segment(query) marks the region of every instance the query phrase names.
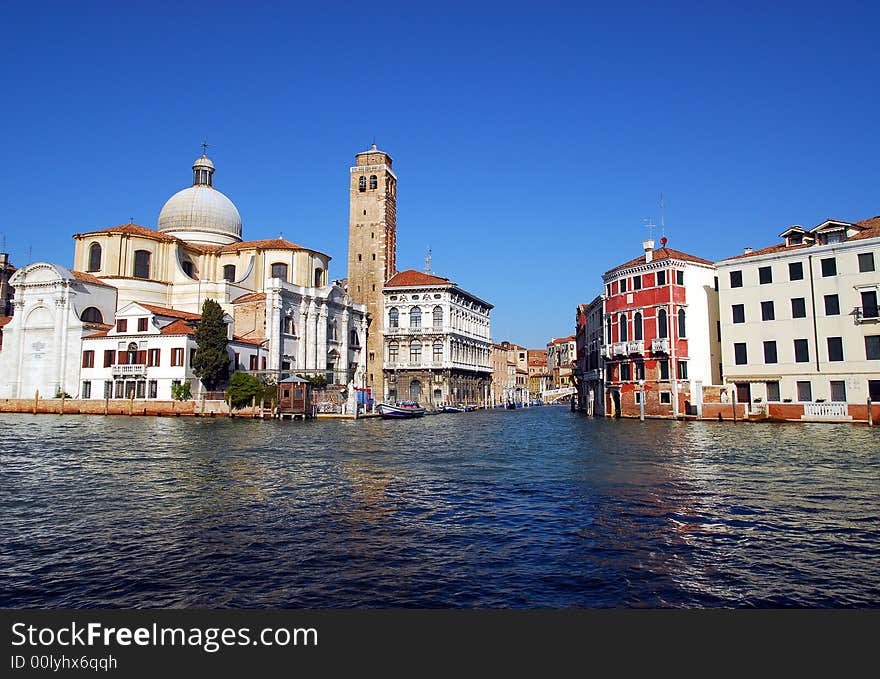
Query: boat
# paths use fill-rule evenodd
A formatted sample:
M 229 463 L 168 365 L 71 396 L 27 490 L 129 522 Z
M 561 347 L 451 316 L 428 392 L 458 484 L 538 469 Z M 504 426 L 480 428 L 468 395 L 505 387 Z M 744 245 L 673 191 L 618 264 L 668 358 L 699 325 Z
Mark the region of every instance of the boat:
M 425 413 L 425 408 L 416 403 L 410 402 L 403 402 L 395 404 L 383 403 L 378 404 L 378 409 L 380 416 L 384 419 L 404 419 L 422 417 Z
M 477 406 L 472 404 L 467 404 L 469 405 L 464 406 L 464 411 L 467 412 L 473 412 L 477 410 L 478 408 Z
M 448 405 L 443 408 L 443 413 L 458 413 L 465 412 L 465 408 L 457 406 Z

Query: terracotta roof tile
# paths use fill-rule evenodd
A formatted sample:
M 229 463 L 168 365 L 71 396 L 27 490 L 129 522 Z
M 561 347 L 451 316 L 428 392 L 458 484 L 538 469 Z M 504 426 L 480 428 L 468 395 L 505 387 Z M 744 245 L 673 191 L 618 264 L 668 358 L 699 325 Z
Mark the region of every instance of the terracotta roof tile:
M 122 233 L 150 238 L 157 240 L 168 242 L 174 242 L 180 240 L 172 236 L 165 234 L 154 229 L 134 224 L 133 222 L 121 225 L 77 234 L 73 237 L 104 233 Z
M 436 276 L 413 270 L 408 270 L 396 273 L 385 285 L 385 287 L 402 287 L 423 286 L 446 285 L 455 285 L 449 279 Z
M 257 301 L 263 301 L 266 297 L 265 293 L 248 293 L 237 298 L 232 301 L 233 304 L 237 304 L 250 302 Z
M 182 334 L 187 335 L 195 335 L 195 329 L 191 323 L 183 319 L 178 319 L 160 329 L 161 334 L 172 335 L 178 335 Z
M 783 243 L 775 245 L 729 257 L 722 261 L 746 258 L 777 252 L 788 251 L 792 251 L 807 247 L 810 247 L 810 244 L 805 244 L 788 246 Z
M 271 249 L 282 250 L 303 250 L 308 249 L 282 238 L 276 238 L 274 239 L 268 239 L 249 241 L 245 241 L 220 247 L 217 251 L 223 253 L 232 252 L 236 252 L 247 249 L 260 249 L 267 250 Z
M 200 320 L 202 315 L 198 314 L 171 309 L 141 302 L 136 302 L 136 303 L 157 315 L 187 320 Z
M 248 344 L 253 345 L 261 345 L 261 340 L 240 337 L 238 336 L 234 336 L 233 339 L 236 342 Z
M 115 287 L 104 281 L 89 273 L 72 270 L 71 269 L 71 273 L 77 280 L 97 285 L 100 285 L 108 287 Z
M 652 263 L 669 259 L 673 259 L 690 262 L 711 265 L 715 264 L 708 260 L 666 247 L 662 247 L 653 251 Z M 644 254 L 642 256 L 632 260 L 606 271 L 606 275 L 610 274 L 617 271 L 642 264 L 645 264 L 646 258 Z
M 854 223 L 858 226 L 864 227 L 862 231 L 849 240 L 859 240 L 869 238 L 880 237 L 880 216 L 876 216 Z

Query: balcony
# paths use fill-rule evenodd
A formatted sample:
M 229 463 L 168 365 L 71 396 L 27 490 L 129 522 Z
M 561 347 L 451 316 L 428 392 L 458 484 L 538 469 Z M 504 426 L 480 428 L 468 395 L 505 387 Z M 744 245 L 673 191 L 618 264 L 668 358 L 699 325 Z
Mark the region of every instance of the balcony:
M 613 354 L 616 356 L 627 356 L 627 342 L 617 342 L 613 344 Z
M 850 315 L 853 315 L 855 324 L 858 325 L 865 323 L 876 323 L 880 322 L 880 306 L 869 306 L 855 307 Z
M 601 354 L 603 358 L 607 359 L 611 359 L 614 357 L 613 348 L 612 344 L 603 345 Z
M 656 338 L 651 340 L 651 352 L 657 354 L 669 354 L 669 338 Z
M 115 364 L 110 367 L 114 376 L 141 376 L 146 375 L 147 368 L 146 364 Z
M 851 420 L 848 411 L 848 406 L 846 402 L 808 402 L 804 404 L 804 413 L 801 419 Z
M 389 327 L 384 329 L 383 332 L 386 336 L 401 336 L 442 334 L 445 332 L 452 332 L 452 328 L 443 327 L 425 326 L 423 327 L 414 328 L 408 327 Z
M 629 355 L 642 355 L 644 352 L 644 344 L 643 340 L 636 340 L 628 342 L 627 347 Z

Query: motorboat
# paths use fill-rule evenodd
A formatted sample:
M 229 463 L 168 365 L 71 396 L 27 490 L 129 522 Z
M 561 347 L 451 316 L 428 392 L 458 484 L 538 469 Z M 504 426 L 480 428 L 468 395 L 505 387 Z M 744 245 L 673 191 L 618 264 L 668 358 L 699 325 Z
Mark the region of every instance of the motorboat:
M 380 416 L 384 419 L 405 419 L 421 417 L 425 414 L 425 408 L 414 402 L 401 402 L 396 404 L 382 403 L 377 405 Z

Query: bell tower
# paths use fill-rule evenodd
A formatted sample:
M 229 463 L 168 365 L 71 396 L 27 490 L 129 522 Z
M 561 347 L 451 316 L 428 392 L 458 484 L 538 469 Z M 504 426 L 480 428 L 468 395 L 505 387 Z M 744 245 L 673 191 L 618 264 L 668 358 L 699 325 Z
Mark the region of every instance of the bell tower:
M 367 385 L 381 392 L 383 383 L 384 343 L 383 325 L 384 321 L 383 286 L 396 272 L 396 192 L 397 176 L 392 172 L 392 158 L 373 144 L 371 148 L 355 155 L 356 165 L 350 168 L 350 212 L 348 270 L 348 293 L 355 302 L 367 305 L 371 319 L 368 334 L 366 362 Z

